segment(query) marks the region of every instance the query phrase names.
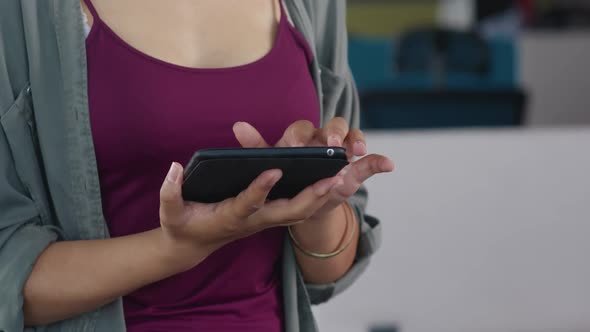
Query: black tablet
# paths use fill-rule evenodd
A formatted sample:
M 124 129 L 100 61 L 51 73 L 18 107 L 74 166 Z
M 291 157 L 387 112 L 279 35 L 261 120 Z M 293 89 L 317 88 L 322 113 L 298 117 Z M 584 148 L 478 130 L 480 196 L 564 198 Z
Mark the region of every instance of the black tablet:
M 182 192 L 184 200 L 208 203 L 218 202 L 228 198 L 237 196 L 240 192 L 247 188 L 252 181 L 263 172 L 270 169 L 281 169 L 283 173 L 282 177 L 269 194 L 268 199 L 287 198 L 292 198 L 305 188 L 322 179 L 334 176 L 348 164 L 345 148 L 337 147 L 299 147 L 295 148 L 252 148 L 230 149 L 210 149 L 197 151 L 185 168 Z

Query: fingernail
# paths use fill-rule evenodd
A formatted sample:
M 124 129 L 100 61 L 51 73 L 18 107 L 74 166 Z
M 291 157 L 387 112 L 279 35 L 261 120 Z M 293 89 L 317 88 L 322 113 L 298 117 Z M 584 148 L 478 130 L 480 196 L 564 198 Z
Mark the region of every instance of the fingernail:
M 166 178 L 169 182 L 176 183 L 177 183 L 180 176 L 180 169 L 176 163 L 174 162 L 173 162 L 170 168 Z
M 339 136 L 337 135 L 331 135 L 328 139 L 328 145 L 331 146 L 341 146 L 341 140 Z
M 384 171 L 387 172 L 391 172 L 395 169 L 395 165 L 394 164 L 391 160 L 387 159 L 385 159 L 385 160 L 381 162 L 381 166 Z

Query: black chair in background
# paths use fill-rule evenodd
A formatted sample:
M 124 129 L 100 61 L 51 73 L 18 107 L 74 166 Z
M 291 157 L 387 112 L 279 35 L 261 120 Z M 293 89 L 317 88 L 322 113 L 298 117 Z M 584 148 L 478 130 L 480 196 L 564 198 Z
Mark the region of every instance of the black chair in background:
M 402 35 L 399 41 L 397 54 L 393 60 L 400 75 L 409 74 L 431 74 L 436 88 L 444 89 L 448 74 L 459 73 L 482 77 L 490 72 L 490 50 L 487 44 L 477 33 L 470 31 L 460 31 L 442 28 L 420 28 Z
M 363 110 L 363 128 L 391 129 L 457 127 L 477 127 L 514 126 L 523 124 L 526 97 L 519 88 L 496 86 L 487 83 L 493 63 L 493 53 L 488 43 L 475 32 L 469 31 L 459 31 L 435 27 L 417 29 L 404 34 L 399 40 L 393 60 L 396 71 L 396 81 L 392 85 L 361 91 L 361 103 Z

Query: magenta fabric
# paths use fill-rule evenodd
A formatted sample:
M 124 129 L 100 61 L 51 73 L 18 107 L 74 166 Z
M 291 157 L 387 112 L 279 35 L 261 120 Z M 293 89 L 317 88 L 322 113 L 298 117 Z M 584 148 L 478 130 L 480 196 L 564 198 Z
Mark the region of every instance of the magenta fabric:
M 142 232 L 159 227 L 159 189 L 173 160 L 186 164 L 197 149 L 239 147 L 231 128 L 236 121 L 246 121 L 258 128 L 269 143 L 276 143 L 290 123 L 306 118 L 318 126 L 320 112 L 317 95 L 309 70 L 312 54 L 304 39 L 288 22 L 283 8 L 274 48 L 262 58 L 250 64 L 230 68 L 210 69 L 187 68 L 162 61 L 141 52 L 123 41 L 102 21 L 89 0 L 85 0 L 94 17 L 94 23 L 86 42 L 88 67 L 88 87 L 91 124 L 99 172 L 103 209 L 111 236 L 116 237 Z M 284 234 L 284 228 L 274 228 L 232 243 L 217 251 L 193 269 L 139 289 L 123 298 L 127 327 L 130 332 L 180 331 L 281 331 L 283 327 L 280 264 Z

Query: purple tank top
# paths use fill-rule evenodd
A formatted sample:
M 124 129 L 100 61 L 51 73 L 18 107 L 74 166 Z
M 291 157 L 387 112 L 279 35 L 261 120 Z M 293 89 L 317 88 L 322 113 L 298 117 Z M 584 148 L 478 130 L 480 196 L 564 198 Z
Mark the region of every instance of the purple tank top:
M 272 50 L 259 60 L 242 66 L 216 69 L 202 69 L 188 68 L 161 61 L 134 48 L 120 38 L 102 21 L 89 0 L 84 0 L 94 17 L 94 23 L 86 42 L 88 66 L 90 119 L 98 166 L 104 213 L 111 236 L 116 237 L 145 231 L 159 227 L 159 189 L 172 161 L 187 163 L 197 149 L 240 147 L 231 130 L 235 121 L 246 121 L 257 127 L 268 142 L 274 144 L 290 124 L 298 120 L 307 119 L 318 125 L 320 112 L 317 94 L 309 71 L 312 55 L 304 39 L 288 22 L 283 7 L 277 36 Z M 274 228 L 232 243 L 217 251 L 193 269 L 139 289 L 123 298 L 128 331 L 281 331 L 283 327 L 280 266 L 284 228 Z

